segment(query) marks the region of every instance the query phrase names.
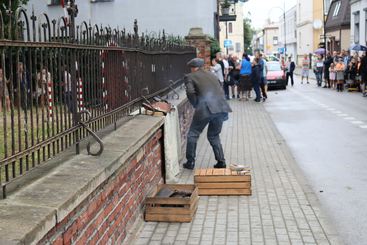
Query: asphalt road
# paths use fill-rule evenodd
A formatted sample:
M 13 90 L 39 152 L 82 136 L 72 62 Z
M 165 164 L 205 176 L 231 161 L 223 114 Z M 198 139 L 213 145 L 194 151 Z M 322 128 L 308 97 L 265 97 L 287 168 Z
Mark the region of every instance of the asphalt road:
M 338 93 L 329 89 L 317 88 L 315 80 L 311 80 L 311 84 L 300 84 L 300 78 L 296 77 L 295 86 L 286 90 L 274 91 L 270 92 L 269 100 L 264 104 L 292 151 L 300 167 L 319 198 L 322 206 L 331 219 L 344 242 L 351 245 L 367 244 L 367 98 L 363 98 L 360 93 Z

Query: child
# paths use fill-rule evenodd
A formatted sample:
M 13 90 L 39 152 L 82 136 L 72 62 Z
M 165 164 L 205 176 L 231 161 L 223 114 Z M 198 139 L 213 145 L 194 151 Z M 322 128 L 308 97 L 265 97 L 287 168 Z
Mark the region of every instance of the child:
M 330 66 L 329 71 L 329 77 L 331 85 L 332 90 L 333 89 L 336 89 L 336 75 L 335 66 L 333 62 Z
M 337 86 L 337 92 L 341 92 L 343 91 L 344 81 L 344 73 L 345 67 L 342 58 L 339 58 L 338 62 L 335 67 L 336 74 Z

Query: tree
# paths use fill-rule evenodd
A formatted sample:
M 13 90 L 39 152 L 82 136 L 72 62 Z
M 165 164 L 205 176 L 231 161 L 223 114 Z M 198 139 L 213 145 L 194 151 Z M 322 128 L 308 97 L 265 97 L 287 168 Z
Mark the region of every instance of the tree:
M 251 44 L 253 37 L 253 36 L 255 32 L 251 25 L 251 19 L 247 18 L 245 18 L 244 21 L 244 50 L 248 52 L 250 54 L 252 54 L 252 49 Z
M 215 58 L 216 54 L 217 53 L 221 51 L 220 45 L 217 39 L 213 38 L 214 37 L 209 37 L 211 43 L 210 44 L 211 57 L 212 59 Z

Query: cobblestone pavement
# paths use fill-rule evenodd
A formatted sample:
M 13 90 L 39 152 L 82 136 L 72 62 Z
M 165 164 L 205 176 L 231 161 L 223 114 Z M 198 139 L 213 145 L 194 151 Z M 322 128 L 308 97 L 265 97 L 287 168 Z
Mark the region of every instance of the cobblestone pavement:
M 148 222 L 143 225 L 136 237 L 135 244 L 199 244 L 203 245 L 210 244 L 317 244 L 340 244 L 334 229 L 330 226 L 319 205 L 316 196 L 305 182 L 289 149 L 262 105 L 252 101 L 248 102 L 231 101 L 233 112 L 223 128 L 222 139 L 228 163 L 236 163 L 249 165 L 252 169 L 252 187 L 253 193 L 251 197 L 240 196 L 208 197 L 204 196 L 200 197 L 199 207 L 192 223 L 162 223 Z M 198 152 L 197 167 L 202 168 L 211 167 L 215 162 L 214 156 L 204 134 L 200 139 Z M 180 183 L 193 183 L 193 171 L 183 170 L 180 177 Z

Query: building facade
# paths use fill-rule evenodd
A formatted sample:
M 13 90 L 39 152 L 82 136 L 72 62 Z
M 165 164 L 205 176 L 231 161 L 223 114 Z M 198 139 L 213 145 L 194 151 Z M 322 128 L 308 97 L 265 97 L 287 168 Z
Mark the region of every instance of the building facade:
M 246 47 L 244 47 L 244 22 L 243 3 L 237 3 L 230 8 L 232 8 L 230 12 L 236 15 L 236 21 L 222 22 L 219 23 L 220 29 L 220 38 L 219 43 L 220 41 L 221 50 L 223 50 L 223 53 L 227 53 L 227 48 L 224 47 L 224 40 L 229 39 L 232 44 L 228 49 L 228 54 L 234 54 L 238 56 L 238 57 L 242 57 L 243 52 Z
M 158 35 L 164 28 L 167 34 L 186 36 L 189 32 L 190 28 L 195 27 L 201 27 L 205 33 L 211 36 L 215 35 L 216 24 L 217 0 L 190 0 L 189 5 L 187 1 L 177 0 L 159 0 L 159 4 L 154 0 L 137 1 L 135 0 L 76 0 L 79 11 L 76 23 L 79 24 L 83 21 L 114 27 L 126 28 L 128 31 L 132 31 L 134 19 L 137 19 L 139 24 L 139 31 L 153 35 Z M 30 0 L 27 5 L 28 13 L 34 8 L 37 16 L 43 13 L 47 13 L 51 19 L 57 18 L 64 15 L 64 11 L 60 4 L 61 0 Z
M 285 14 L 285 25 L 284 22 L 284 16 L 282 15 L 279 19 L 279 43 L 281 47 L 285 47 L 284 43 L 286 44 L 286 48 L 287 48 L 286 52 L 287 56 L 291 56 L 293 60 L 296 60 L 297 56 L 297 28 L 296 24 L 297 16 L 297 8 L 295 5 L 294 7 L 288 10 Z
M 351 25 L 349 26 L 351 27 L 350 32 L 350 44 L 358 44 L 362 45 L 367 46 L 367 0 L 350 0 L 350 6 L 351 10 L 350 21 Z
M 278 48 L 280 47 L 279 42 L 279 23 L 271 23 L 267 22 L 269 23 L 263 28 L 263 39 L 264 53 L 267 55 L 273 55 L 278 54 Z
M 317 0 L 298 0 L 297 3 L 297 50 L 298 64 L 304 55 L 305 54 L 309 54 L 314 52 L 319 46 L 322 41 L 323 43 L 323 20 L 324 16 L 323 1 Z
M 336 51 L 347 50 L 350 46 L 350 33 L 351 13 L 349 0 L 337 0 L 332 2 L 330 6 L 330 10 L 328 13 L 325 27 L 327 39 L 327 49 L 331 52 Z

